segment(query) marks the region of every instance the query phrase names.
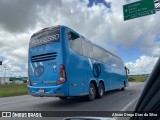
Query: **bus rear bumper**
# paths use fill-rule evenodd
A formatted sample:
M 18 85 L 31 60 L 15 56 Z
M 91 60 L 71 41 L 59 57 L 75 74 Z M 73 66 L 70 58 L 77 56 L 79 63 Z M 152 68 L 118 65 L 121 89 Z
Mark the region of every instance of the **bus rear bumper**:
M 41 94 L 33 93 L 29 93 L 29 95 L 31 95 L 35 97 L 64 97 L 66 95 L 62 94 L 43 94 L 39 93 Z
M 56 86 L 49 86 L 45 87 L 31 86 L 27 86 L 28 88 L 28 94 L 33 96 L 40 97 L 54 97 L 67 96 L 67 93 L 62 89 L 63 87 L 62 86 L 64 85 L 60 85 Z

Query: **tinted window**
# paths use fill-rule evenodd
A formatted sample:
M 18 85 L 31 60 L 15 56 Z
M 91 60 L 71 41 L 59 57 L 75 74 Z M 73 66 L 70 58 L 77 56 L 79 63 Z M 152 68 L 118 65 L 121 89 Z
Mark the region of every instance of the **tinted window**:
M 109 54 L 105 52 L 103 52 L 103 62 L 109 64 Z
M 103 62 L 103 51 L 99 48 L 95 46 L 93 46 L 94 58 L 95 59 L 99 61 Z
M 69 33 L 68 31 L 68 39 L 70 40 L 74 40 L 80 38 L 78 37 L 80 36 L 75 33 L 70 31 Z
M 33 47 L 39 46 L 44 44 L 48 44 L 54 42 L 59 42 L 60 40 L 60 29 L 58 28 L 54 28 L 52 29 L 48 29 L 42 30 L 39 32 L 33 35 L 32 35 L 29 45 L 30 48 Z
M 113 56 L 111 58 L 111 65 L 113 66 L 117 66 L 117 58 Z
M 75 51 L 81 55 L 82 55 L 82 41 L 80 37 L 78 37 L 80 36 L 72 32 L 68 32 L 68 36 L 70 47 Z
M 93 58 L 93 46 L 91 42 L 90 44 L 90 42 L 83 39 L 82 40 L 82 45 L 83 51 L 83 55 L 90 58 Z
M 122 66 L 123 64 L 123 62 L 121 61 L 122 60 L 114 56 L 111 57 L 111 62 L 110 62 L 112 66 Z

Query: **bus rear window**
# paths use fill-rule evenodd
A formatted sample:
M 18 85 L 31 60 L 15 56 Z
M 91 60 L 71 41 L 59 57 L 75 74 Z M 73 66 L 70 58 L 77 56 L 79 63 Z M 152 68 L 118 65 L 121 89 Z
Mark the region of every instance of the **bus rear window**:
M 39 32 L 33 35 L 32 36 L 30 40 L 29 46 L 30 48 L 42 45 L 47 44 L 54 42 L 59 42 L 60 40 L 60 29 L 58 28 L 54 29 L 48 29 L 42 30 Z

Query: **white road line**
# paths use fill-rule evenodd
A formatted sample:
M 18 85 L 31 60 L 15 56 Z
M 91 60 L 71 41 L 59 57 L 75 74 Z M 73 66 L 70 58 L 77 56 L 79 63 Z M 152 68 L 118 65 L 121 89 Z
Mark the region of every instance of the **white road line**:
M 22 102 L 27 101 L 39 99 L 41 98 L 31 98 L 33 99 L 28 99 L 17 101 L 13 102 L 1 103 L 0 106 L 10 104 Z
M 120 110 L 122 111 L 126 111 L 137 99 L 138 101 L 139 96 L 137 97 L 130 102 L 122 109 Z
M 120 112 L 124 111 L 128 111 L 127 110 L 131 105 L 133 105 L 133 103 L 137 100 L 139 100 L 137 99 L 141 96 L 140 95 L 138 96 L 134 99 L 128 103 L 128 104 L 121 109 Z M 112 117 L 117 120 L 119 117 Z

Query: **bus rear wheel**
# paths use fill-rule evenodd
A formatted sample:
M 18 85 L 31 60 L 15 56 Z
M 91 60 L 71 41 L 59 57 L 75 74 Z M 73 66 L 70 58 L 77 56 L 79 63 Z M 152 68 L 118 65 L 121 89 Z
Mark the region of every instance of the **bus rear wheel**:
M 89 92 L 88 96 L 87 96 L 89 101 L 93 101 L 95 99 L 96 93 L 96 89 L 94 84 L 92 83 L 90 83 Z
M 105 90 L 104 87 L 103 83 L 99 83 L 97 95 L 98 98 L 102 98 L 104 95 Z

